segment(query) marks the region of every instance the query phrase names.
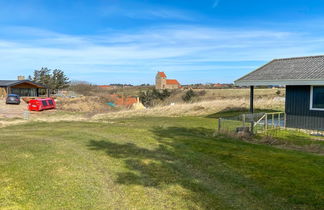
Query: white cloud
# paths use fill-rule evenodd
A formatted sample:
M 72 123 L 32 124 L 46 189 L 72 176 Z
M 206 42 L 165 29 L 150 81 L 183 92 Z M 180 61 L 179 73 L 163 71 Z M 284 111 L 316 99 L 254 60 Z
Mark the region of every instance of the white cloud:
M 191 12 L 169 8 L 160 7 L 144 5 L 138 5 L 139 9 L 129 6 L 131 7 L 122 7 L 114 5 L 107 5 L 109 6 L 105 6 L 98 9 L 101 16 L 108 17 L 126 17 L 134 19 L 162 19 L 179 20 L 190 21 L 194 20 L 193 16 L 194 16 Z
M 271 60 L 276 57 L 289 57 L 293 56 L 317 54 L 321 52 L 320 43 L 323 44 L 324 40 L 319 37 L 310 37 L 306 34 L 300 34 L 281 31 L 232 29 L 205 27 L 189 25 L 176 25 L 165 27 L 154 27 L 134 32 L 128 32 L 122 31 L 93 36 L 73 36 L 44 30 L 29 28 L 14 28 L 22 34 L 15 40 L 9 39 L 0 40 L 0 75 L 9 70 L 15 75 L 20 74 L 22 70 L 31 70 L 44 66 L 52 68 L 61 68 L 65 70 L 71 75 L 77 75 L 81 77 L 92 72 L 109 73 L 117 72 L 148 73 L 158 70 L 167 69 L 174 72 L 189 71 L 208 71 L 213 69 L 226 71 L 254 67 L 253 65 L 220 65 L 216 62 L 259 61 Z M 28 41 L 22 38 L 28 36 Z

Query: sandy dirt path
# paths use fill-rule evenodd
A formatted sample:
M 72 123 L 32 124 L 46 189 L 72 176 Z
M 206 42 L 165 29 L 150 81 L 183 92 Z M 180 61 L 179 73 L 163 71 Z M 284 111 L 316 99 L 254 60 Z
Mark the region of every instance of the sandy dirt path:
M 3 99 L 0 99 L 0 118 L 23 118 L 24 112 L 28 110 L 27 107 L 27 105 L 23 100 L 20 105 L 7 105 Z

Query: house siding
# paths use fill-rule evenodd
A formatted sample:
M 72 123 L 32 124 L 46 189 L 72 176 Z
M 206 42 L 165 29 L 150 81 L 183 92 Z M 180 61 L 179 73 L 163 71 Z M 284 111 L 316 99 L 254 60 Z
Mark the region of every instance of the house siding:
M 310 110 L 310 94 L 311 86 L 286 86 L 286 108 L 285 106 L 287 116 L 286 121 L 286 126 L 292 128 L 310 129 L 315 130 L 324 130 L 324 111 L 320 111 Z

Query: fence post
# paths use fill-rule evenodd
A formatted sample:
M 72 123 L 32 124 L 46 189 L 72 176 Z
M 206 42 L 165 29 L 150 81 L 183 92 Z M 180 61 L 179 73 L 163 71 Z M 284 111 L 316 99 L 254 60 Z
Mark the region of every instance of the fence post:
M 274 114 L 272 112 L 272 128 L 276 127 L 275 126 L 274 121 Z
M 268 114 L 266 112 L 265 117 L 265 129 L 267 132 L 268 126 Z
M 221 118 L 219 118 L 218 121 L 218 132 L 222 131 L 221 130 Z
M 284 128 L 286 128 L 286 113 L 284 113 Z
M 28 111 L 24 111 L 23 116 L 24 116 L 24 120 L 29 120 L 30 116 L 30 112 Z
M 251 133 L 253 136 L 254 132 L 254 121 L 252 119 L 251 124 Z
M 246 118 L 244 113 L 242 116 L 243 123 L 243 127 L 245 127 Z
M 281 127 L 280 122 L 281 121 L 280 118 L 280 113 L 278 113 L 278 121 L 277 126 L 280 128 Z

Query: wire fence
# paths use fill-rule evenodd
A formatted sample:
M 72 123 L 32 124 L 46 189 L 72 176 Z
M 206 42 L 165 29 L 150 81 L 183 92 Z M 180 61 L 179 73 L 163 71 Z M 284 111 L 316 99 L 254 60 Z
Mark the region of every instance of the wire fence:
M 252 134 L 265 131 L 269 129 L 279 128 L 282 127 L 286 127 L 286 114 L 283 112 L 275 112 L 273 113 L 263 113 L 243 114 L 236 116 L 227 117 L 223 117 L 218 119 L 218 132 L 235 133 L 244 132 L 248 132 Z

